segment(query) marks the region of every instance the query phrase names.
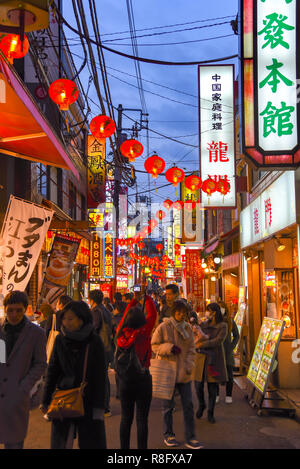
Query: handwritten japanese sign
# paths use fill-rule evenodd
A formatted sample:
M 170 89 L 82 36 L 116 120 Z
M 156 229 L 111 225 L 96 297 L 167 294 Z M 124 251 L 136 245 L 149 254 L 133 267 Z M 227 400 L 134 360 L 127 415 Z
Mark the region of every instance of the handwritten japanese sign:
M 235 144 L 234 121 L 234 69 L 233 65 L 222 66 L 214 65 L 212 66 L 199 66 L 199 114 L 200 120 L 200 168 L 202 181 L 211 177 L 217 184 L 221 179 L 230 183 L 230 191 L 225 196 L 218 191 L 208 197 L 206 193 L 202 191 L 201 195 L 202 203 L 207 208 L 219 207 L 226 208 L 236 206 L 235 162 Z
M 5 248 L 3 251 L 3 275 L 2 292 L 4 296 L 11 291 L 16 290 L 25 290 L 37 262 L 39 255 L 53 216 L 53 211 L 27 201 L 11 196 L 1 234 Z

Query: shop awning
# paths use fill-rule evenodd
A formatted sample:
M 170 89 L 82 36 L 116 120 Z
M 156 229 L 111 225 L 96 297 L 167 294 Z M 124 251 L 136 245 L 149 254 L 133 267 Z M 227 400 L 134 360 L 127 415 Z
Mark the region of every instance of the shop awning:
M 205 247 L 205 254 L 209 254 L 213 252 L 218 246 L 219 244 L 219 240 L 217 240 L 213 242 Z
M 0 152 L 9 155 L 37 162 L 70 170 L 79 180 L 79 174 L 77 170 L 54 130 L 43 115 L 27 89 L 12 67 L 0 51 Z

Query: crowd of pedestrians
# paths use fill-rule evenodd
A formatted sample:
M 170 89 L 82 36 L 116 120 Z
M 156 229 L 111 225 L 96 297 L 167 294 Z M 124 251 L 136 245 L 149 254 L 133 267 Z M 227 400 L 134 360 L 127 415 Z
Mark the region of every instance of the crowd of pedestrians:
M 215 407 L 220 397 L 220 385 L 225 385 L 226 391 L 225 403 L 232 404 L 234 356 L 233 351 L 239 339 L 238 329 L 224 302 L 207 304 L 204 317 L 200 317 L 180 294 L 177 284 L 169 284 L 162 293 L 115 293 L 112 303 L 99 289 L 89 292 L 88 302 L 77 301 L 66 295 L 60 296 L 54 312 L 50 305 L 41 305 L 38 325 L 27 317 L 28 298 L 25 292 L 15 291 L 9 293 L 4 300 L 5 318 L 0 327 L 0 339 L 5 345 L 6 357 L 0 364 L 0 442 L 8 449 L 22 449 L 27 432 L 30 410 L 39 405 L 44 418 L 51 421 L 51 449 L 73 448 L 74 437 L 78 437 L 79 449 L 106 449 L 105 417 L 111 417 L 110 402 L 111 393 L 108 369 L 114 370 L 116 381 L 116 398 L 120 400 L 121 418 L 119 437 L 121 449 L 129 449 L 131 429 L 136 413 L 137 437 L 137 449 L 148 449 L 148 420 L 152 399 L 151 357 L 157 357 L 172 363 L 176 374 L 171 399 L 161 399 L 162 417 L 161 427 L 164 442 L 167 447 L 179 447 L 173 424 L 173 416 L 176 395 L 180 395 L 185 433 L 185 447 L 197 450 L 202 447 L 196 434 L 195 419 L 201 419 L 206 408 L 208 421 L 215 424 Z M 50 418 L 56 392 L 63 391 L 69 396 L 80 388 L 83 411 L 77 416 L 69 417 L 64 411 L 62 401 L 60 418 Z M 193 400 L 193 385 L 196 397 L 196 409 Z M 208 402 L 205 397 L 206 386 L 208 393 Z

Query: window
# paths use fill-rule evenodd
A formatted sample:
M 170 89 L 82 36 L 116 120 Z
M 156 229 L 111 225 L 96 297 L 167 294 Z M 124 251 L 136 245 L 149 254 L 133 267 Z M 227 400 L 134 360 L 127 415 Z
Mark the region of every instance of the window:
M 69 215 L 74 219 L 76 219 L 76 197 L 77 199 L 76 189 L 75 185 L 70 181 L 69 182 Z

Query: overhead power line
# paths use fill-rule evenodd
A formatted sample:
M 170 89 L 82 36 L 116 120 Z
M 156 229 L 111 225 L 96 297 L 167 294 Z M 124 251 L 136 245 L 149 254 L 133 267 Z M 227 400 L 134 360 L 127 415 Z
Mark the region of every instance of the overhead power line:
M 234 54 L 229 56 L 224 57 L 220 57 L 208 60 L 202 60 L 183 62 L 185 61 L 178 61 L 178 62 L 158 60 L 150 59 L 142 57 L 137 57 L 111 48 L 90 38 L 87 39 L 85 35 L 82 34 L 70 25 L 66 20 L 61 14 L 57 8 L 56 10 L 57 14 L 61 20 L 71 31 L 77 35 L 89 40 L 90 43 L 110 52 L 129 59 L 137 61 L 142 62 L 160 65 L 175 66 L 188 66 L 205 64 L 224 61 L 233 59 L 238 57 L 238 54 Z

